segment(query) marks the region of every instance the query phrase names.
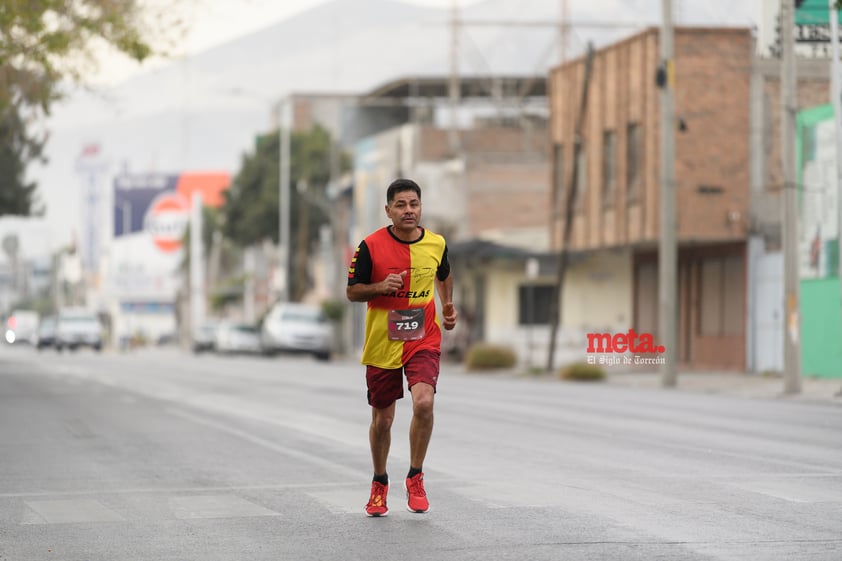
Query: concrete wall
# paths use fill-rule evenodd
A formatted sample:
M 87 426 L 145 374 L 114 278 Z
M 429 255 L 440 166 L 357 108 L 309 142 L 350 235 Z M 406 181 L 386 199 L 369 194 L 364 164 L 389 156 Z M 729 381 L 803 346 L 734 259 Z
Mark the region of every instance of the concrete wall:
M 623 251 L 600 251 L 589 255 L 582 261 L 569 268 L 566 279 L 562 305 L 562 325 L 567 328 L 576 329 L 587 332 L 626 331 L 632 326 L 632 251 Z
M 557 335 L 555 366 L 586 360 L 586 336 L 587 332 L 626 332 L 631 325 L 632 309 L 632 257 L 629 251 L 601 251 L 569 267 L 564 290 L 561 326 Z M 544 366 L 548 355 L 550 336 L 550 325 L 520 326 L 517 295 L 519 286 L 530 283 L 526 276 L 524 267 L 500 266 L 487 276 L 485 307 L 486 342 L 510 345 L 516 350 L 523 365 Z M 536 279 L 533 283 L 551 285 L 555 283 L 555 277 L 549 269 Z

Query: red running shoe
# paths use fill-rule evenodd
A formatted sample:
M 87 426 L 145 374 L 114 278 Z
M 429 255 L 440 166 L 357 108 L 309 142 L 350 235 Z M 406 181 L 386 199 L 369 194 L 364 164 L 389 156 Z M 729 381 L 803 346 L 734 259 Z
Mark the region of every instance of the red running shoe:
M 366 515 L 370 517 L 383 517 L 388 515 L 388 509 L 386 500 L 389 486 L 373 481 L 371 489 L 371 496 L 365 508 Z
M 411 478 L 406 478 L 405 483 L 405 488 L 407 492 L 407 508 L 410 512 L 421 513 L 425 513 L 429 511 L 430 507 L 426 494 L 423 482 L 424 473 L 420 473 Z

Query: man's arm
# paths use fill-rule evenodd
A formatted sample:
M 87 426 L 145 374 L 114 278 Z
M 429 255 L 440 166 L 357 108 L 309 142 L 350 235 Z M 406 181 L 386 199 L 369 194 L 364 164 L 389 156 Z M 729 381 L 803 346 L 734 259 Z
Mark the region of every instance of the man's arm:
M 452 275 L 448 275 L 443 281 L 436 278 L 436 289 L 441 303 L 443 316 L 442 321 L 443 327 L 447 330 L 452 330 L 455 326 L 457 321 L 458 315 L 452 302 L 453 284 Z
M 447 303 L 452 303 L 453 283 L 451 274 L 444 280 L 435 279 L 436 285 L 436 291 L 443 308 Z
M 364 239 L 359 245 L 352 259 L 348 275 L 348 284 L 346 290 L 346 297 L 353 302 L 367 302 L 381 295 L 389 293 L 403 286 L 403 278 L 405 272 L 400 275 L 391 274 L 381 281 L 375 283 L 371 277 L 373 267 L 370 252 Z
M 390 273 L 384 280 L 374 283 L 364 283 L 360 282 L 347 286 L 346 291 L 347 299 L 353 302 L 366 302 L 371 300 L 378 296 L 388 294 L 396 291 L 403 287 L 405 277 L 408 271 L 403 271 L 399 274 Z

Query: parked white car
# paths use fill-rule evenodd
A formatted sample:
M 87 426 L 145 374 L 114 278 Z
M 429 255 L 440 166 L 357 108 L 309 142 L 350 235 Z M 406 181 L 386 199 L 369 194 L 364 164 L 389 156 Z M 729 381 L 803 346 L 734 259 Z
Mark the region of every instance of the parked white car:
M 9 344 L 18 343 L 35 344 L 37 341 L 37 332 L 39 324 L 39 315 L 36 311 L 18 309 L 13 311 L 6 321 L 5 339 Z
M 41 319 L 37 334 L 37 341 L 36 348 L 40 350 L 46 347 L 54 346 L 56 342 L 57 320 L 56 316 L 48 316 Z
M 216 346 L 217 332 L 220 326 L 216 323 L 207 322 L 201 325 L 194 333 L 191 346 L 194 353 L 209 352 L 214 351 Z
M 59 312 L 56 325 L 55 346 L 58 351 L 65 349 L 74 350 L 81 347 L 89 347 L 98 352 L 103 348 L 102 325 L 95 313 L 82 309 L 66 309 Z
M 273 306 L 264 319 L 261 328 L 261 338 L 264 352 L 271 355 L 280 352 L 306 353 L 314 355 L 318 360 L 330 360 L 333 343 L 333 328 L 320 307 L 314 305 L 299 303 L 279 302 Z

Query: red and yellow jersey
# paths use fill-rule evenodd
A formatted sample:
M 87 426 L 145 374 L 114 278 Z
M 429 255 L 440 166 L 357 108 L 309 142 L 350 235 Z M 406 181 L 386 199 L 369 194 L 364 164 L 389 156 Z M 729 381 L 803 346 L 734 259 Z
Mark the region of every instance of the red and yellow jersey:
M 404 285 L 401 289 L 390 294 L 377 296 L 367 303 L 366 327 L 365 341 L 361 360 L 362 364 L 391 369 L 401 367 L 419 350 L 441 351 L 441 326 L 436 313 L 435 294 L 435 279 L 445 280 L 450 274 L 446 243 L 442 236 L 425 229 L 417 240 L 410 242 L 401 241 L 393 235 L 389 227 L 384 227 L 369 235 L 357 248 L 348 271 L 348 285 L 362 283 L 369 284 L 383 280 L 391 273 L 399 274 L 406 270 Z

